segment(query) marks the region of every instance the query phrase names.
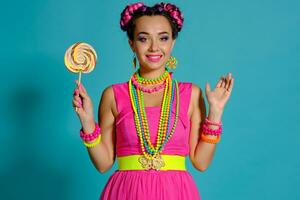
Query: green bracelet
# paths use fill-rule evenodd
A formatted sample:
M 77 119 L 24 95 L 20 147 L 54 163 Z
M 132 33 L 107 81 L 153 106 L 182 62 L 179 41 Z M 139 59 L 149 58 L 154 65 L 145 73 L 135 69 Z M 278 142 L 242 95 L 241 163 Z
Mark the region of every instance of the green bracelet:
M 96 145 L 100 143 L 101 138 L 101 134 L 99 134 L 99 135 L 94 142 L 90 143 L 88 143 L 84 141 L 84 145 L 89 148 L 95 147 Z

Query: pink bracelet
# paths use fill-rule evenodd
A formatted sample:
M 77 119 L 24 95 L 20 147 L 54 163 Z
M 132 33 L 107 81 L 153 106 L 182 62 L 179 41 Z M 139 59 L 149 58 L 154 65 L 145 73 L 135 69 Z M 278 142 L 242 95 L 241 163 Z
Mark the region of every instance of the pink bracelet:
M 85 141 L 85 142 L 89 142 L 95 139 L 99 136 L 101 130 L 98 124 L 99 123 L 95 123 L 95 128 L 93 132 L 93 133 L 88 134 L 84 133 L 82 128 L 81 127 L 80 134 L 81 139 Z
M 207 123 L 204 123 L 203 126 L 203 130 L 204 134 L 211 135 L 221 135 L 222 133 L 222 126 L 219 126 L 219 128 L 215 130 L 210 128 L 209 128 Z
M 207 116 L 205 119 L 206 120 L 204 121 L 210 125 L 222 126 L 222 122 L 219 123 L 210 121 L 210 119 L 209 121 Z

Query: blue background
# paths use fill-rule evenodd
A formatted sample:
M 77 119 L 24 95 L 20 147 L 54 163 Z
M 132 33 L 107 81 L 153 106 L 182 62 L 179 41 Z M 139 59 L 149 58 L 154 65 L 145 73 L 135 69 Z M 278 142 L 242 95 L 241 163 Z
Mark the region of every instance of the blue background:
M 195 180 L 201 196 L 203 200 L 294 199 L 300 199 L 299 188 L 299 131 L 297 127 L 299 115 L 299 101 L 300 27 L 300 2 L 295 0 L 239 0 L 217 1 L 205 0 L 195 1 L 178 0 L 170 2 L 178 5 L 185 16 L 184 27 L 177 40 L 173 54 L 179 61 L 175 74 L 177 80 L 193 82 L 204 90 L 206 81 L 214 87 L 220 76 L 232 72 L 235 82 L 232 94 L 223 114 L 224 134 L 211 164 L 205 172 L 198 172 L 188 161 L 188 168 Z M 95 48 L 99 57 L 99 62 L 93 73 L 83 76 L 82 80 L 92 99 L 96 111 L 104 88 L 114 83 L 126 81 L 133 72 L 132 65 L 132 53 L 128 44 L 126 34 L 119 29 L 119 16 L 125 5 L 135 1 L 100 0 L 70 1 L 65 0 L 39 1 L 6 1 L 1 3 L 1 20 L 1 88 L 0 181 L 0 192 L 2 200 L 19 199 L 98 199 L 107 180 L 116 168 L 116 163 L 111 170 L 104 174 L 99 173 L 92 164 L 79 136 L 80 123 L 72 106 L 72 94 L 75 87 L 74 81 L 78 77 L 65 68 L 63 60 L 65 50 L 72 44 L 78 41 L 87 42 Z M 153 5 L 157 1 L 144 1 L 149 5 Z

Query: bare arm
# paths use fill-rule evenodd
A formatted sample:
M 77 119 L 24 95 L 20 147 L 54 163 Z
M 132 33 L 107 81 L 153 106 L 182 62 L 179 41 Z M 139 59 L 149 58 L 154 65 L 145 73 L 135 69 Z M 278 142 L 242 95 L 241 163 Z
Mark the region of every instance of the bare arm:
M 205 171 L 208 167 L 212 160 L 216 148 L 216 144 L 212 144 L 200 141 L 200 134 L 202 131 L 202 126 L 204 122 L 206 115 L 206 107 L 203 94 L 201 90 L 198 86 L 193 84 L 191 98 L 191 102 L 189 110 L 191 122 L 190 137 L 190 159 L 194 167 L 200 171 Z M 221 115 L 215 115 L 217 114 L 212 115 L 212 112 L 209 111 L 208 119 L 212 121 L 216 121 L 217 122 L 221 120 Z M 218 127 L 210 125 L 209 127 L 213 129 L 217 129 Z M 213 138 L 217 136 L 207 136 Z
M 98 122 L 101 129 L 101 140 L 99 144 L 92 148 L 87 148 L 90 158 L 97 169 L 102 173 L 106 172 L 113 166 L 115 159 L 115 118 L 114 113 L 115 103 L 113 89 L 111 86 L 106 88 L 103 92 L 99 105 L 98 114 Z M 84 132 L 89 133 L 93 132 L 95 125 L 91 122 L 87 130 L 83 130 Z

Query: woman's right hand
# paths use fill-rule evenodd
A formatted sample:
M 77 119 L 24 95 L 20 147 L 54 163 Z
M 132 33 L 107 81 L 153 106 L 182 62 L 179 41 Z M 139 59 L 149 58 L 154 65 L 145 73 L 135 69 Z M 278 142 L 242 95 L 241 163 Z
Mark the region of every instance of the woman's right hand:
M 77 79 L 76 81 L 77 87 L 74 91 L 73 96 L 73 101 L 72 101 L 74 109 L 76 112 L 81 122 L 83 129 L 91 129 L 89 128 L 91 125 L 93 126 L 95 122 L 94 120 L 93 109 L 93 104 L 91 98 L 89 97 L 87 92 L 81 82 L 80 85 Z

